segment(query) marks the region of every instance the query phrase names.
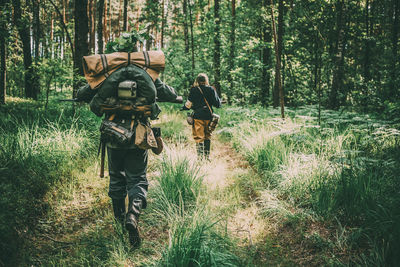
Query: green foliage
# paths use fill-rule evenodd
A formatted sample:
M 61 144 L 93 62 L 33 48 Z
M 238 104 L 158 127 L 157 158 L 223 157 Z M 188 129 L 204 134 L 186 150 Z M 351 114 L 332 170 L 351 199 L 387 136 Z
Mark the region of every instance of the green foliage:
M 133 52 L 137 50 L 137 42 L 143 43 L 146 39 L 144 35 L 144 32 L 138 32 L 134 30 L 133 29 L 130 33 L 126 32 L 122 33 L 120 37 L 115 39 L 114 41 L 109 41 L 106 45 L 106 49 L 105 53 L 122 52 Z

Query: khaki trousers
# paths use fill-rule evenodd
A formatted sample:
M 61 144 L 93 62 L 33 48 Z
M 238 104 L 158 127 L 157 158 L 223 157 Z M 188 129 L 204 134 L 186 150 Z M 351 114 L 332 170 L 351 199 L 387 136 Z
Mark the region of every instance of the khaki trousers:
M 209 127 L 210 120 L 204 120 L 194 119 L 194 123 L 192 127 L 192 132 L 195 142 L 198 143 L 202 142 L 205 140 L 210 140 L 211 136 L 211 134 L 208 129 L 209 129 L 208 125 Z

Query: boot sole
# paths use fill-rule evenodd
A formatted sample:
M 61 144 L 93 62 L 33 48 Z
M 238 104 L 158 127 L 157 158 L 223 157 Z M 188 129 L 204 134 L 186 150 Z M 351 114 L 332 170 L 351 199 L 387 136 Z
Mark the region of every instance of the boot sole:
M 141 243 L 141 239 L 140 237 L 138 228 L 133 226 L 132 224 L 126 224 L 126 229 L 128 230 L 130 238 L 129 237 L 131 245 L 135 248 L 137 248 L 139 247 Z M 131 241 L 131 236 L 132 236 L 135 241 Z

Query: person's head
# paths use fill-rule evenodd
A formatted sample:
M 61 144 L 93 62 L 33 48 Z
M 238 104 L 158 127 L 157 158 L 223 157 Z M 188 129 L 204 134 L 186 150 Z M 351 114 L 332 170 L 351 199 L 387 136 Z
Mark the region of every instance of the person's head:
M 209 81 L 208 76 L 204 73 L 199 73 L 195 81 L 194 86 L 207 85 L 209 85 Z

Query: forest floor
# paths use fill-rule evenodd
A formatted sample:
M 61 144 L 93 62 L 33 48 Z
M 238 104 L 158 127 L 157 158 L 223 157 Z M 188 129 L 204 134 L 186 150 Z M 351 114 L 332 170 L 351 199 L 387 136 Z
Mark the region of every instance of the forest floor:
M 53 203 L 47 217 L 40 220 L 30 243 L 30 262 L 34 265 L 93 265 L 99 262 L 107 266 L 143 266 L 152 265 L 160 259 L 169 242 L 170 230 L 166 224 L 159 221 L 153 208 L 154 196 L 152 192 L 159 170 L 156 163 L 165 154 L 182 153 L 196 162 L 194 144 L 191 140 L 189 127 L 185 127 L 185 142 L 177 143 L 166 141 L 166 148 L 161 156 L 151 155 L 149 159 L 148 178 L 150 183 L 149 190 L 148 208 L 144 210 L 140 218 L 140 229 L 143 240 L 140 249 L 132 250 L 129 246 L 126 233 L 113 219 L 111 201 L 107 195 L 108 185 L 108 177 L 102 179 L 98 177 L 99 169 L 98 160 L 83 171 L 75 171 L 71 182 L 60 185 L 58 190 L 49 195 L 47 201 Z M 277 197 L 273 190 L 268 190 L 261 186 L 261 178 L 244 157 L 235 150 L 229 140 L 220 136 L 217 131 L 213 137 L 211 161 L 201 161 L 200 170 L 206 187 L 212 214 L 221 223 L 225 225 L 229 235 L 237 246 L 235 253 L 241 260 L 241 266 L 317 266 L 325 263 L 330 256 L 325 251 L 322 237 L 334 234 L 326 226 L 314 221 L 303 212 Z M 276 212 L 265 213 L 265 207 Z M 321 240 L 314 241 L 318 236 Z

